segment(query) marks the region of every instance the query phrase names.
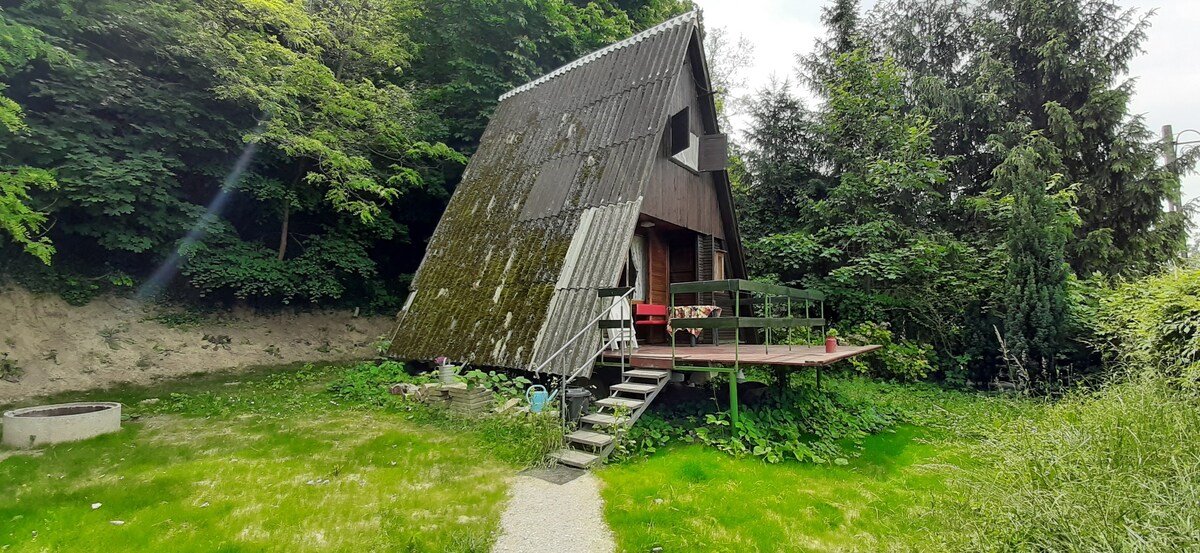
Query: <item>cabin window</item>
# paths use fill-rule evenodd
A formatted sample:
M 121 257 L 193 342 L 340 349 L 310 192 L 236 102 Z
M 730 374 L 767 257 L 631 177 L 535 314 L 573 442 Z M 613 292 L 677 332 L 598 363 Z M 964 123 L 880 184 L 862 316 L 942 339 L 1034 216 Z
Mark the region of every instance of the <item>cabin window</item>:
M 717 250 L 713 252 L 713 280 L 726 280 L 726 252 L 724 251 Z
M 697 172 L 699 153 L 699 137 L 690 131 L 690 108 L 685 107 L 670 118 L 668 131 L 669 141 L 669 150 L 671 159 L 689 169 Z

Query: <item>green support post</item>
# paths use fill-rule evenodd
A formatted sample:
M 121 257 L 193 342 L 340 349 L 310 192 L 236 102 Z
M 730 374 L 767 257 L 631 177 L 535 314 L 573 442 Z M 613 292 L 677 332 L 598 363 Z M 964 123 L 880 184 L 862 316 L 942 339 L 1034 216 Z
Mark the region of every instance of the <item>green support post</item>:
M 789 352 L 792 351 L 792 343 L 794 340 L 793 329 L 789 328 L 787 336 L 788 338 L 788 348 Z M 789 319 L 792 318 L 792 300 L 791 296 L 788 296 L 787 301 L 787 316 Z
M 739 349 L 741 328 L 735 328 L 735 356 L 734 369 L 730 376 L 730 398 L 731 420 L 732 422 L 731 431 L 735 431 L 739 422 L 739 417 L 737 387 L 738 374 L 740 370 L 740 354 Z M 740 317 L 740 291 L 735 292 L 735 317 Z
M 769 318 L 773 317 L 770 306 L 770 294 L 764 294 L 764 317 Z M 769 354 L 769 349 L 771 333 L 771 327 L 768 326 L 765 330 L 765 335 L 764 354 Z

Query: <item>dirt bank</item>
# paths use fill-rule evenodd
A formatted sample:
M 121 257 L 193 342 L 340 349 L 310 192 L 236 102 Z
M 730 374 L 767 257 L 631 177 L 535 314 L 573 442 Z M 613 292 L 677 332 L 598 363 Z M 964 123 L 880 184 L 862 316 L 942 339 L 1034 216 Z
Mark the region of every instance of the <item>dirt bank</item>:
M 205 317 L 179 312 L 127 298 L 100 298 L 83 307 L 70 306 L 56 296 L 35 295 L 19 287 L 5 286 L 0 290 L 0 373 L 6 362 L 20 368 L 17 382 L 9 370 L 9 379 L 0 379 L 0 405 L 36 396 L 129 383 L 147 383 L 163 378 L 213 370 L 304 361 L 327 361 L 372 357 L 375 353 L 372 343 L 392 329 L 392 317 L 356 317 L 347 311 L 291 312 L 263 315 L 247 310 L 235 310 Z

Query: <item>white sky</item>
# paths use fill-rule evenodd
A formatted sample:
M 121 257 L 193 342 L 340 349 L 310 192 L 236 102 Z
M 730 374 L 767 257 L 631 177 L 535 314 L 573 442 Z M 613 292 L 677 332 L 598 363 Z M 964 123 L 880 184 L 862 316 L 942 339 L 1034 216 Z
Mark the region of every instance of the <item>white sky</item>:
M 1144 12 L 1157 8 L 1148 37 L 1143 46 L 1147 51 L 1133 62 L 1129 76 L 1137 78 L 1137 92 L 1132 105 L 1132 112 L 1145 115 L 1147 124 L 1158 137 L 1164 124 L 1172 124 L 1176 133 L 1188 129 L 1200 130 L 1200 59 L 1196 54 L 1200 49 L 1200 0 L 1118 0 L 1124 5 Z M 731 37 L 744 34 L 754 45 L 754 65 L 746 70 L 747 90 L 733 91 L 736 96 L 762 88 L 773 76 L 794 79 L 795 55 L 811 51 L 815 39 L 823 34 L 820 18 L 821 9 L 830 2 L 826 0 L 693 0 L 704 10 L 705 27 L 725 27 Z M 1184 201 L 1200 197 L 1200 176 L 1192 175 L 1183 180 Z M 730 132 L 737 133 L 745 122 L 743 118 L 735 117 Z M 1179 137 L 1179 141 L 1200 140 L 1200 134 L 1189 132 Z M 872 6 L 875 0 L 863 0 L 864 8 Z

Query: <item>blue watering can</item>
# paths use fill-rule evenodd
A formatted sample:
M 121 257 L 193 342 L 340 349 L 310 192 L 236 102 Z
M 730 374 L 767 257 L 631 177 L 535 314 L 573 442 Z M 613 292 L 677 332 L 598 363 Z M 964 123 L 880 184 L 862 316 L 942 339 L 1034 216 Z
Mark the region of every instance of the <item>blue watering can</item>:
M 526 394 L 526 398 L 530 406 L 530 411 L 534 413 L 539 413 L 543 411 L 549 403 L 553 401 L 559 392 L 557 389 L 552 393 L 548 392 L 544 386 L 540 385 L 533 385 L 528 388 Z

